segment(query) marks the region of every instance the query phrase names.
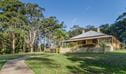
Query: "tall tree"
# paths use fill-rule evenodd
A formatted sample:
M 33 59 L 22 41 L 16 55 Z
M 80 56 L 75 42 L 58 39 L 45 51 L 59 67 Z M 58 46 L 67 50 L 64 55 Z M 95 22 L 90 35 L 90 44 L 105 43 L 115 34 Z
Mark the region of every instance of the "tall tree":
M 93 30 L 95 30 L 96 32 L 97 28 L 95 26 L 91 25 L 87 25 L 85 28 L 86 31 Z
M 99 27 L 101 31 L 102 32 L 106 34 L 110 34 L 110 25 L 108 24 L 104 24 L 100 26 Z
M 63 29 L 64 28 L 63 23 L 64 22 L 59 22 L 56 17 L 52 17 L 54 16 L 46 18 L 45 18 L 41 21 L 41 25 L 42 24 L 40 28 L 42 29 L 40 30 L 41 32 L 40 38 L 41 36 L 40 40 L 42 37 L 45 43 L 44 45 L 48 44 L 46 43 L 49 39 L 51 41 L 52 40 L 56 41 L 54 40 L 55 34 L 56 32 Z
M 24 11 L 23 6 L 24 8 L 24 4 L 18 0 L 4 0 L 0 1 L 0 11 L 1 9 L 0 16 L 1 16 L 7 19 L 3 19 L 5 20 L 4 21 L 6 20 L 6 24 L 3 25 L 2 27 L 4 27 L 6 25 L 6 32 L 8 32 L 9 36 L 10 34 L 10 39 L 12 39 L 11 42 L 12 52 L 15 53 L 16 45 L 16 37 L 17 39 L 16 35 L 19 31 L 22 26 L 23 26 L 25 21 L 23 20 L 27 20 L 25 18 L 24 12 L 23 14 Z M 3 22 L 3 21 L 2 17 L 1 19 L 2 21 L 0 22 Z M 4 29 L 5 31 L 5 28 Z
M 82 33 L 82 30 L 85 30 L 85 28 L 81 27 L 78 25 L 74 25 L 69 32 L 69 37 L 72 37 L 78 35 Z
M 40 23 L 39 23 L 42 18 L 44 17 L 43 14 L 44 8 L 39 7 L 37 4 L 33 4 L 30 3 L 26 4 L 26 14 L 28 18 L 29 24 L 28 22 L 30 29 L 29 27 L 28 34 L 30 35 L 28 35 L 26 40 L 28 45 L 29 45 L 31 53 L 32 52 L 34 51 L 34 47 L 35 41 L 37 38 L 37 34 L 39 33 Z

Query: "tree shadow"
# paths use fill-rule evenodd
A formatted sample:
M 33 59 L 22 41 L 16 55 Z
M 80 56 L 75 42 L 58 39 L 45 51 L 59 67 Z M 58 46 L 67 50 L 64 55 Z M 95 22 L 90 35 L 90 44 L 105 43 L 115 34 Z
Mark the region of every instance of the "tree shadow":
M 68 69 L 74 74 L 114 74 L 112 73 L 117 74 L 125 74 L 126 72 L 126 54 L 124 53 L 108 53 L 104 54 L 100 53 L 67 53 L 69 54 L 64 54 L 69 58 L 66 58 L 74 63 L 77 63 L 78 61 L 79 65 L 71 66 L 67 66 Z
M 25 55 L 0 55 L 0 70 L 2 68 L 4 64 L 9 62 L 10 61 L 17 58 L 23 57 Z M 10 65 L 10 67 L 11 67 L 11 66 Z M 9 68 L 9 67 L 8 66 L 8 68 Z
M 55 62 L 55 60 L 49 58 L 38 56 L 34 56 L 36 57 L 32 57 L 26 60 L 31 62 L 28 63 L 34 65 L 34 68 L 40 68 L 41 64 L 42 65 L 47 68 L 59 68 L 61 65 Z

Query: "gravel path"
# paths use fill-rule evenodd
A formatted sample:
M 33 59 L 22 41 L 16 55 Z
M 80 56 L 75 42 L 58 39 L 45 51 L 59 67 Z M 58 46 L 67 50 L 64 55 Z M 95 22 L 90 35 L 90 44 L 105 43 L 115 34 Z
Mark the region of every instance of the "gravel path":
M 25 59 L 27 59 L 27 57 L 22 57 L 22 58 L 11 60 L 6 63 L 3 67 L 0 72 L 0 74 L 34 74 L 34 73 L 25 63 Z

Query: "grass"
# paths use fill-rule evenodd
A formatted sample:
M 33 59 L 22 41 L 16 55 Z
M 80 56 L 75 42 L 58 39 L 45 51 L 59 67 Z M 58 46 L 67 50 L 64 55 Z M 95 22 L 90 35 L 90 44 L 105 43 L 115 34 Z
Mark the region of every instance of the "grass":
M 126 53 L 124 52 L 115 52 L 113 53 L 100 54 L 96 53 L 73 53 L 63 54 L 65 55 L 61 54 L 48 54 L 44 53 L 39 55 L 34 55 L 29 58 L 26 62 L 31 69 L 36 73 L 34 74 L 126 74 Z
M 2 67 L 8 60 L 10 60 L 21 57 L 23 55 L 11 55 L 7 54 L 9 55 L 0 55 L 0 71 Z
M 39 55 L 35 55 L 30 57 L 32 58 L 29 58 L 26 62 L 29 66 L 35 73 L 36 74 L 64 74 L 69 73 L 69 71 L 66 67 L 66 66 L 71 65 L 73 65 L 71 61 L 68 60 L 66 56 L 57 54 L 43 54 Z
M 25 54 L 19 55 L 1 55 L 0 58 L 0 70 L 3 65 L 4 65 L 6 61 L 17 58 L 23 56 L 30 56 L 30 58 L 26 60 L 26 62 L 31 69 L 36 73 L 34 74 L 126 74 L 126 52 L 124 51 L 115 51 L 117 52 L 101 54 L 99 53 L 76 53 L 60 54 L 44 53 Z

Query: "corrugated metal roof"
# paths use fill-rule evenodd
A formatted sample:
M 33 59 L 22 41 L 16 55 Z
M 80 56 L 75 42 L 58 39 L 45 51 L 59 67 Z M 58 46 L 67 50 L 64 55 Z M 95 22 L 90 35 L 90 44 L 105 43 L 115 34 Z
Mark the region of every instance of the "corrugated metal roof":
M 70 42 L 84 40 L 93 39 L 106 38 L 111 38 L 112 37 L 116 39 L 116 38 L 111 35 L 108 35 L 100 32 L 92 31 L 93 30 L 86 32 L 71 38 L 68 40 L 63 41 L 66 42 Z M 119 42 L 120 42 L 120 41 L 119 40 Z
M 107 35 L 103 33 L 100 32 L 96 32 L 91 30 L 91 31 L 86 32 L 76 36 L 71 38 L 72 40 L 75 39 L 86 38 L 91 37 L 104 36 L 110 36 L 112 35 Z
M 105 36 L 98 36 L 86 37 L 82 38 L 70 39 L 63 42 L 65 42 L 78 41 L 91 39 L 95 39 L 104 38 L 109 38 L 114 36 L 108 35 Z

